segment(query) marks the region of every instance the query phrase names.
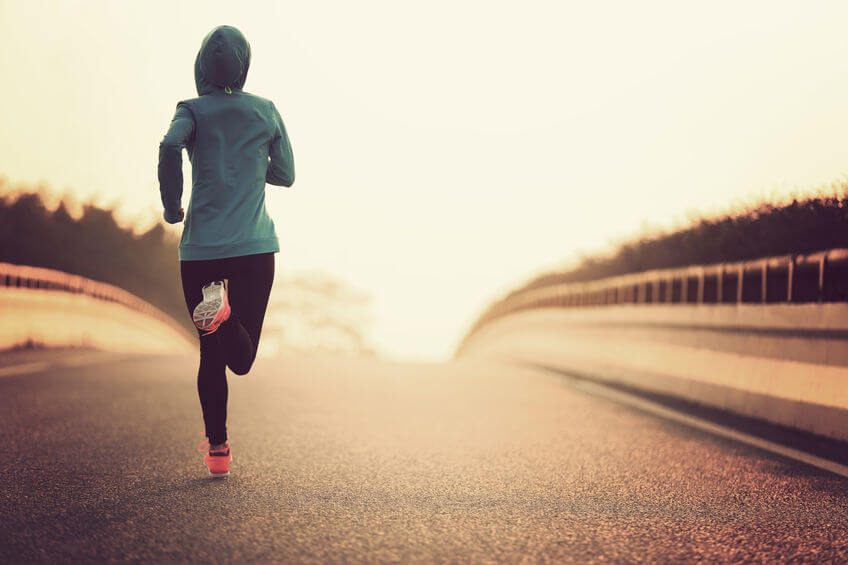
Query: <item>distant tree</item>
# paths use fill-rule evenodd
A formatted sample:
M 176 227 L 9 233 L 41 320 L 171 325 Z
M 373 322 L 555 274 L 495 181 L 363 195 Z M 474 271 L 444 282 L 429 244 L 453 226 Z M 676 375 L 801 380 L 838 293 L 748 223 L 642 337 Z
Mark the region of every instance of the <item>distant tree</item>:
M 147 301 L 170 315 L 193 333 L 195 328 L 187 315 L 181 287 L 176 236 L 167 232 L 159 223 L 137 237 L 130 229 L 121 227 L 115 220 L 113 212 L 90 204 L 84 206 L 80 219 L 72 217 L 63 201 L 52 213 L 45 206 L 40 196 L 34 193 L 23 193 L 16 196 L 0 197 L 0 261 L 56 269 L 115 285 Z

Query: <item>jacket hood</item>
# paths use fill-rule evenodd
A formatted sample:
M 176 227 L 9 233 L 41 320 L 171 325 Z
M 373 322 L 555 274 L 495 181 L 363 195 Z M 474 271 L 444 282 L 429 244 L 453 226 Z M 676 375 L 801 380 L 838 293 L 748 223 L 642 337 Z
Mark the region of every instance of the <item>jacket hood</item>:
M 223 90 L 227 87 L 232 90 L 241 90 L 244 85 L 250 62 L 250 46 L 243 34 L 233 26 L 222 25 L 215 28 L 204 38 L 196 58 L 194 70 L 197 91 L 200 96 L 219 90 Z

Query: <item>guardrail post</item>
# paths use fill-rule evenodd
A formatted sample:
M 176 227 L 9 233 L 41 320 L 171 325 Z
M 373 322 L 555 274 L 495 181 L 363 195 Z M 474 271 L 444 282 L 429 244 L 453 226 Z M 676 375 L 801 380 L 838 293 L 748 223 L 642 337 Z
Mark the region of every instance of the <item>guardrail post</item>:
M 767 298 L 768 284 L 767 286 L 769 268 L 768 270 L 768 261 L 764 260 L 762 264 L 761 271 L 761 303 L 767 303 Z
M 681 303 L 686 304 L 688 300 L 689 273 L 688 272 L 681 277 Z
M 725 265 L 721 264 L 718 269 L 716 277 L 717 295 L 716 303 L 720 305 L 723 301 L 723 278 L 724 266 Z
M 738 270 L 738 274 L 736 298 L 736 304 L 742 304 L 745 267 L 744 262 L 739 264 Z
M 827 261 L 827 255 L 823 254 L 819 262 L 818 277 L 818 301 L 819 303 L 823 302 L 824 295 L 825 272 Z
M 796 257 L 793 253 L 787 266 L 787 296 L 786 298 L 787 302 L 792 303 L 794 299 L 793 293 L 794 289 L 795 269 Z

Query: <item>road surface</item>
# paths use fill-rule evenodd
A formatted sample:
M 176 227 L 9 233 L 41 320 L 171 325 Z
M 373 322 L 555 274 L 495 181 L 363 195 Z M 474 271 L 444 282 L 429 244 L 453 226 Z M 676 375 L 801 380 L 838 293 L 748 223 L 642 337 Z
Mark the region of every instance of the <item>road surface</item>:
M 230 433 L 234 459 L 229 479 L 209 480 L 196 449 L 203 428 L 194 386 L 195 358 L 62 352 L 0 359 L 0 421 L 3 449 L 0 482 L 0 562 L 202 561 L 207 562 L 600 562 L 838 560 L 848 559 L 848 479 L 721 438 L 577 390 L 556 374 L 467 361 L 454 364 L 404 364 L 318 356 L 259 360 L 251 375 L 230 377 Z

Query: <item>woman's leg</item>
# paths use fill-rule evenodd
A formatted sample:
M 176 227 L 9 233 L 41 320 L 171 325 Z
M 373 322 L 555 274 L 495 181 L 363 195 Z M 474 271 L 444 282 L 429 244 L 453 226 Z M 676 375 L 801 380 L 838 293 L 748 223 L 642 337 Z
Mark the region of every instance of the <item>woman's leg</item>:
M 206 435 L 211 445 L 219 445 L 227 441 L 226 421 L 227 411 L 228 389 L 225 370 L 226 366 L 224 355 L 218 342 L 217 332 L 206 336 L 200 335 L 200 361 L 197 380 L 198 393 L 201 404 L 205 426 Z M 224 261 L 181 261 L 181 277 L 185 300 L 190 315 L 192 315 L 195 307 L 202 301 L 202 286 L 214 280 L 222 280 L 227 274 Z
M 223 354 L 213 334 L 200 337 L 200 363 L 198 372 L 197 387 L 203 413 L 206 435 L 209 440 L 210 445 L 215 446 L 225 443 L 228 437 L 226 428 L 228 393 L 228 387 Z
M 274 275 L 275 262 L 274 253 L 264 253 L 233 258 L 232 270 L 230 275 L 227 289 L 231 310 L 230 318 L 222 324 L 217 333 L 221 333 L 221 342 L 227 366 L 236 374 L 243 375 L 249 371 L 256 357 L 260 336 Z

